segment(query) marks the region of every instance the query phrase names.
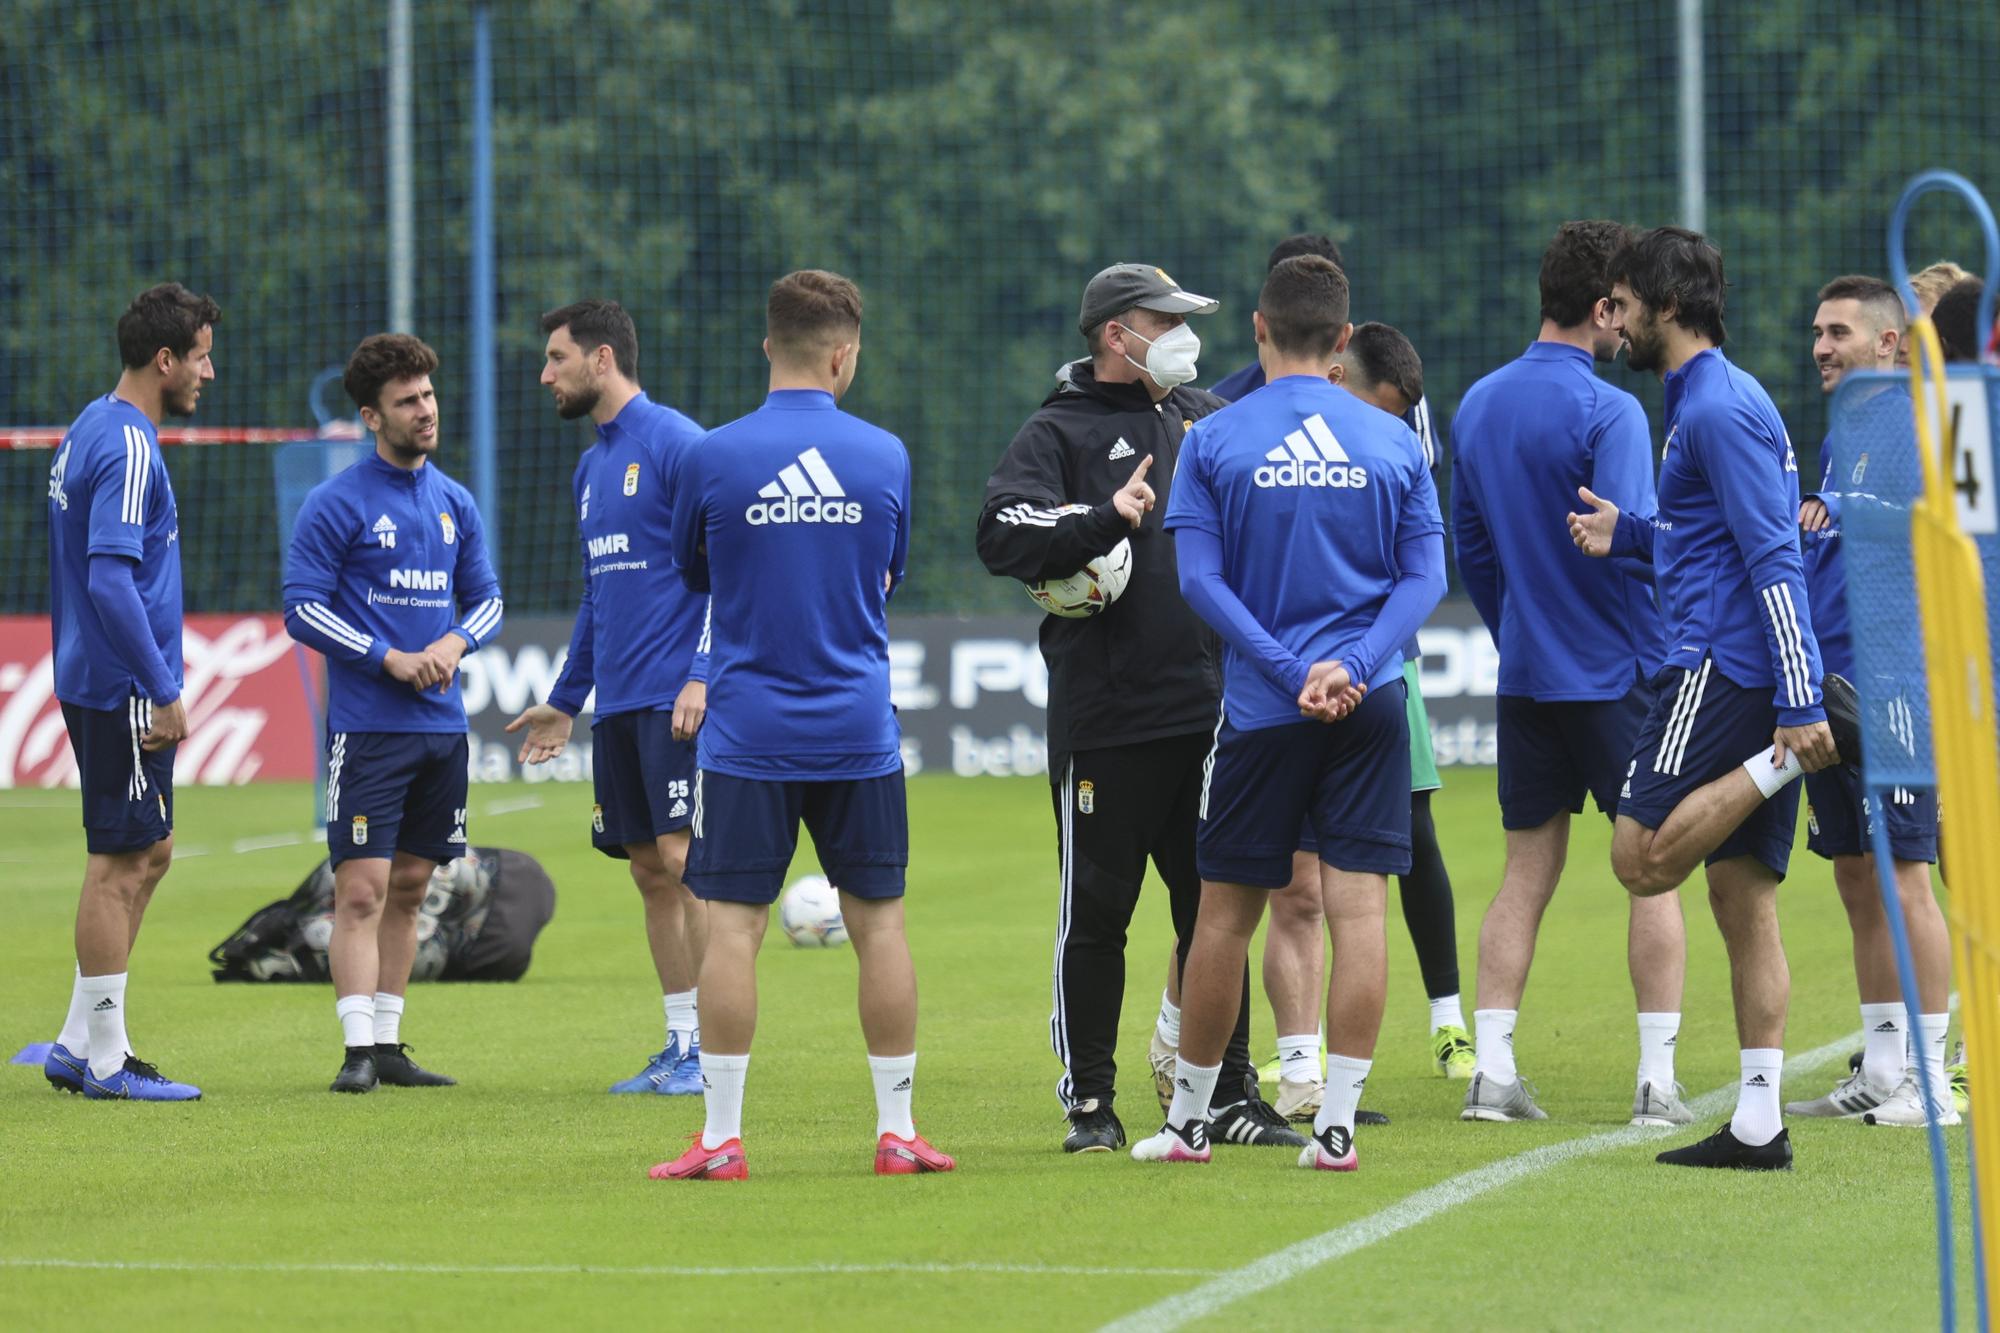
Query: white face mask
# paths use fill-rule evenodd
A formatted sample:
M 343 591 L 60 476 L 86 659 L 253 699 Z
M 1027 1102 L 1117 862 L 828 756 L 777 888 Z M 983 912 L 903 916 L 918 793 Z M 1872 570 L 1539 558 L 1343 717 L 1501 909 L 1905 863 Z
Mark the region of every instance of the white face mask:
M 1170 388 L 1190 382 L 1196 377 L 1200 340 L 1191 327 L 1183 323 L 1151 340 L 1122 324 L 1128 336 L 1149 344 L 1144 365 L 1126 356 L 1128 363 L 1141 370 L 1163 387 Z

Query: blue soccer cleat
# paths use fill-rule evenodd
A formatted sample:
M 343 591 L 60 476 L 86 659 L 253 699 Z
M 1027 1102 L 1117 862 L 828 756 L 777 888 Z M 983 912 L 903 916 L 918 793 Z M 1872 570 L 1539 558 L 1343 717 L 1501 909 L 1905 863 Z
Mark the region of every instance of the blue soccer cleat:
M 101 1079 L 86 1071 L 82 1092 L 87 1098 L 171 1102 L 199 1100 L 202 1096 L 200 1088 L 166 1079 L 155 1067 L 128 1054 L 121 1069 Z
M 60 1042 L 52 1044 L 43 1064 L 43 1071 L 48 1082 L 57 1090 L 74 1094 L 84 1092 L 88 1073 L 87 1060 L 71 1053 Z
M 684 1048 L 679 1038 L 670 1035 L 668 1043 L 639 1074 L 610 1086 L 611 1093 L 638 1093 L 662 1095 L 697 1095 L 703 1092 L 700 1073 L 698 1043 Z

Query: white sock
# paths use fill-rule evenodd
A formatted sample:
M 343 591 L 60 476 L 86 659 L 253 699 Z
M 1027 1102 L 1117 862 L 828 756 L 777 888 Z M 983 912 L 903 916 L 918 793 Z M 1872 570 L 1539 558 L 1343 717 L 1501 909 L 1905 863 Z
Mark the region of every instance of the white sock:
M 374 1044 L 391 1046 L 400 1044 L 400 1024 L 405 1006 L 404 997 L 378 991 L 373 996 L 372 1036 Z
M 1319 1135 L 1335 1125 L 1352 1133 L 1359 1101 L 1373 1062 L 1329 1053 L 1326 1062 L 1326 1080 L 1321 1108 L 1315 1117 L 1314 1132 Z
M 79 977 L 78 983 L 86 1009 L 90 1069 L 93 1076 L 102 1079 L 115 1073 L 121 1068 L 130 1049 L 125 1020 L 125 996 L 128 974 L 121 973 L 92 977 Z
M 1907 1068 L 1908 1047 L 1905 1006 L 1899 1001 L 1860 1005 L 1864 1047 L 1862 1071 L 1871 1085 L 1885 1093 L 1894 1089 L 1900 1082 Z
M 1280 1078 L 1296 1082 L 1319 1082 L 1322 1077 L 1320 1059 L 1320 1040 L 1317 1033 L 1278 1037 L 1277 1043 L 1280 1059 Z
M 1742 764 L 1766 800 L 1775 795 L 1789 783 L 1803 775 L 1804 770 L 1796 754 L 1788 751 L 1783 765 L 1773 764 L 1771 757 L 1771 749 L 1766 746 Z
M 1780 1109 L 1780 1080 L 1783 1061 L 1782 1048 L 1749 1048 L 1740 1051 L 1742 1077 L 1739 1086 L 1739 1099 L 1729 1128 L 1737 1140 L 1749 1146 L 1761 1146 L 1770 1142 L 1782 1129 Z
M 682 1040 L 683 1050 L 695 1040 L 699 1030 L 696 991 L 692 989 L 682 992 L 666 993 L 663 998 L 669 1044 L 678 1033 Z
M 1641 1012 L 1637 1016 L 1639 1042 L 1638 1083 L 1650 1082 L 1663 1090 L 1671 1091 L 1675 1082 L 1674 1056 L 1682 1014 L 1676 1012 Z
M 1175 1088 L 1167 1118 L 1169 1125 L 1184 1126 L 1194 1121 L 1207 1121 L 1213 1092 L 1221 1066 L 1200 1067 L 1192 1064 L 1182 1057 L 1176 1057 Z
M 1466 1025 L 1461 1006 L 1461 996 L 1457 993 L 1429 1000 L 1430 1016 L 1430 1032 L 1434 1034 L 1444 1027 L 1455 1027 L 1463 1029 Z
M 374 995 L 350 995 L 336 998 L 336 1013 L 342 1029 L 344 1046 L 349 1048 L 370 1047 L 374 1044 Z
M 911 1112 L 912 1093 L 916 1054 L 898 1057 L 868 1057 L 877 1105 L 877 1135 L 892 1134 L 904 1139 L 911 1139 L 915 1133 Z
M 702 1059 L 702 1074 L 705 1092 L 705 1126 L 701 1139 L 703 1149 L 714 1150 L 741 1136 L 741 1117 L 749 1055 L 720 1055 L 704 1052 Z
M 1156 1021 L 1156 1035 L 1164 1045 L 1177 1050 L 1179 1046 L 1181 1014 L 1180 1008 L 1171 1002 L 1163 989 L 1159 1012 Z
M 1924 1070 L 1929 1079 L 1933 1097 L 1941 1107 L 1949 1108 L 1951 1104 L 1949 1087 L 1945 1070 L 1946 1045 L 1950 1017 L 1948 1013 L 1920 1015 L 1919 1022 L 1922 1044 L 1919 1056 L 1924 1061 Z
M 1519 1010 L 1474 1010 L 1476 1066 L 1474 1071 L 1502 1084 L 1511 1084 L 1518 1079 L 1513 1046 L 1513 1037 Z
M 57 1042 L 73 1055 L 82 1058 L 88 1058 L 89 1048 L 88 1006 L 84 1002 L 84 995 L 79 964 L 74 974 L 71 1001 Z

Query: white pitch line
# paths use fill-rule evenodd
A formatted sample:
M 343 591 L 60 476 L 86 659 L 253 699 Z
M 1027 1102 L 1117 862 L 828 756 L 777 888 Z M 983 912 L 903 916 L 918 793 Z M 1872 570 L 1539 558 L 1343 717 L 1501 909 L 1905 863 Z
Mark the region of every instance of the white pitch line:
M 1083 1266 L 991 1263 L 838 1263 L 758 1266 L 624 1266 L 547 1264 L 483 1265 L 334 1262 L 272 1262 L 93 1260 L 40 1257 L 0 1257 L 0 1268 L 153 1272 L 491 1276 L 696 1277 L 925 1275 L 979 1274 L 1076 1277 L 1108 1277 L 1213 1276 L 1222 1271 L 1214 1268 Z
M 1450 1178 L 1359 1219 L 1294 1244 L 1103 1326 L 1103 1333 L 1127 1333 L 1180 1328 L 1237 1301 L 1262 1292 L 1431 1219 L 1480 1196 L 1572 1160 L 1668 1136 L 1662 1128 L 1627 1126 L 1522 1152 Z M 1853 1049 L 1863 1036 L 1859 1031 L 1787 1060 L 1785 1077 L 1801 1074 Z M 1689 1102 L 1698 1119 L 1705 1119 L 1730 1106 L 1737 1086 L 1733 1082 Z
M 488 816 L 501 815 L 541 808 L 545 804 L 541 797 L 525 797 L 492 801 L 486 806 L 484 812 Z
M 280 833 L 276 834 L 239 839 L 231 844 L 231 851 L 236 854 L 301 845 L 308 841 L 310 834 L 304 833 Z

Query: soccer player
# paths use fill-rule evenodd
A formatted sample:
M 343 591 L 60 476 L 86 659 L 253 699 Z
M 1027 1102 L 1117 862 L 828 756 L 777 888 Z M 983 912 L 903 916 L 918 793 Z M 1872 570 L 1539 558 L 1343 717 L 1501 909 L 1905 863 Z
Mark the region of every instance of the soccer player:
M 518 757 L 523 764 L 542 763 L 561 753 L 594 686 L 592 844 L 608 856 L 627 860 L 642 901 L 648 943 L 664 998 L 666 1044 L 637 1075 L 611 1086 L 612 1093 L 700 1094 L 696 983 L 706 928 L 705 908 L 683 884 L 693 807 L 694 743 L 705 710 L 707 659 L 701 648 L 707 600 L 687 589 L 672 561 L 672 482 L 702 431 L 690 418 L 647 397 L 637 379 L 638 345 L 635 323 L 616 301 L 586 300 L 547 313 L 540 322 L 547 338 L 542 379 L 565 421 L 590 416 L 597 433 L 575 470 L 572 487 L 581 531 L 585 585 L 563 670 L 545 703 L 529 707 L 507 729 L 527 731 Z
M 1324 256 L 1284 259 L 1266 278 L 1252 322 L 1267 385 L 1192 428 L 1184 449 L 1165 523 L 1176 535 L 1182 591 L 1225 641 L 1225 695 L 1204 789 L 1198 856 L 1204 896 L 1183 981 L 1182 1029 L 1172 1102 L 1161 1130 L 1132 1148 L 1137 1161 L 1200 1162 L 1210 1157 L 1207 1109 L 1243 976 L 1244 954 L 1271 891 L 1289 884 L 1300 827 L 1310 821 L 1319 844 L 1324 909 L 1335 952 L 1326 1012 L 1327 1083 L 1301 1167 L 1355 1170 L 1354 1116 L 1369 1070 L 1385 1002 L 1385 875 L 1410 871 L 1410 757 L 1401 652 L 1444 592 L 1442 521 L 1420 450 L 1408 427 L 1328 381 L 1329 371 L 1349 336 L 1347 278 Z
M 1401 904 L 1429 1001 L 1430 1054 L 1435 1071 L 1447 1077 L 1466 1078 L 1471 1074 L 1472 1047 L 1460 1004 L 1453 896 L 1429 810 L 1429 792 L 1437 786 L 1427 715 L 1416 725 L 1423 706 L 1416 684 L 1419 653 L 1414 642 L 1405 651 L 1406 686 L 1410 693 L 1413 779 L 1426 789 L 1412 795 L 1412 872 L 1398 877 Z M 1263 960 L 1263 982 L 1279 1033 L 1303 1033 L 1307 1024 L 1316 1024 L 1324 957 L 1318 864 L 1309 833 L 1294 863 L 1294 883 L 1272 896 Z M 1375 363 L 1378 407 L 1402 397 L 1406 405 L 1397 412 L 1416 433 L 1435 484 L 1438 455 L 1429 406 L 1423 395 L 1421 365 L 1413 348 L 1390 364 L 1394 340 L 1409 341 L 1385 324 L 1361 324 L 1336 365 L 1336 381 L 1364 356 Z M 1320 1040 L 1316 1037 L 1279 1037 L 1278 1110 L 1290 1119 L 1312 1119 L 1320 1102 Z M 1303 254 L 1321 255 L 1345 269 L 1339 246 L 1323 233 L 1300 233 L 1278 242 L 1267 261 L 1267 273 L 1285 258 Z M 1254 362 L 1215 385 L 1215 394 L 1234 402 L 1265 383 L 1262 364 Z M 1165 1097 L 1171 1097 L 1172 1053 L 1155 1040 L 1155 1069 L 1165 1067 Z M 1387 1118 L 1363 1109 L 1360 1123 L 1386 1122 Z M 1401 377 L 1414 398 L 1388 383 Z
M 297 518 L 284 573 L 285 624 L 293 638 L 325 655 L 328 665 L 327 842 L 336 884 L 330 964 L 345 1055 L 331 1092 L 367 1093 L 378 1085 L 443 1086 L 455 1081 L 417 1066 L 400 1036 L 422 902 L 436 866 L 465 854 L 468 743 L 457 665 L 498 633 L 504 607 L 472 495 L 430 461 L 438 449 L 439 411 L 431 377 L 439 363 L 433 349 L 409 334 L 376 334 L 361 341 L 348 361 L 342 383 L 376 442 L 374 453 L 310 491 Z
M 1915 966 L 1920 1003 L 1918 1050 L 1940 1100 L 1940 1122 L 1955 1125 L 1960 1117 L 1948 1098 L 1944 1056 L 1949 1022 L 1950 946 L 1947 926 L 1932 889 L 1931 866 L 1937 859 L 1938 808 L 1935 791 L 1896 789 L 1887 804 L 1872 803 L 1853 768 L 1837 765 L 1805 776 L 1809 850 L 1833 864 L 1834 880 L 1850 924 L 1864 1040 L 1863 1065 L 1824 1097 L 1787 1104 L 1786 1113 L 1804 1116 L 1866 1116 L 1868 1123 L 1923 1127 L 1927 1120 L 1917 1070 L 1908 1060 L 1910 1037 L 1870 836 L 1874 819 L 1884 820 L 1893 859 L 1893 872 Z M 1845 275 L 1822 287 L 1813 323 L 1812 355 L 1829 398 L 1851 370 L 1894 371 L 1905 325 L 1903 304 L 1892 286 L 1875 277 Z M 1854 662 L 1841 544 L 1842 491 L 1865 488 L 1864 478 L 1835 476 L 1833 438 L 1823 445 L 1823 485 L 1800 506 L 1799 521 L 1805 532 L 1804 572 L 1813 623 L 1825 669 L 1852 677 Z M 1913 428 L 1911 400 L 1900 384 L 1881 387 L 1852 408 L 1907 436 Z
M 1823 677 L 1804 583 L 1797 528 L 1800 499 L 1796 460 L 1782 421 L 1762 386 L 1723 356 L 1724 277 L 1721 255 L 1704 237 L 1682 228 L 1661 227 L 1633 237 L 1611 258 L 1612 316 L 1634 369 L 1660 373 L 1666 385 L 1667 432 L 1655 515 L 1641 518 L 1580 487 L 1587 512 L 1568 516 L 1572 538 L 1588 555 L 1637 556 L 1653 562 L 1665 631 L 1665 665 L 1654 681 L 1656 698 L 1634 743 L 1614 825 L 1612 868 L 1629 892 L 1646 898 L 1674 889 L 1705 861 L 1710 905 L 1728 949 L 1742 1072 L 1735 1115 L 1709 1138 L 1657 1156 L 1664 1165 L 1789 1170 L 1793 1152 L 1780 1115 L 1780 1079 L 1789 976 L 1776 913 L 1776 889 L 1788 865 L 1797 812 L 1795 778 L 1861 755 L 1852 689 L 1838 676 Z
M 1112 1151 L 1127 1141 L 1115 1107 L 1117 1034 L 1124 995 L 1127 934 L 1150 860 L 1166 887 L 1179 965 L 1191 940 L 1201 891 L 1194 856 L 1199 794 L 1219 697 L 1214 640 L 1179 592 L 1174 552 L 1155 511 L 1170 495 L 1180 444 L 1188 427 L 1224 404 L 1193 386 L 1200 343 L 1187 319 L 1214 311 L 1216 302 L 1183 289 L 1158 267 L 1127 262 L 1102 269 L 1086 284 L 1077 322 L 1090 354 L 1059 369 L 1056 386 L 1017 432 L 989 478 L 976 536 L 980 558 L 992 574 L 1028 581 L 1065 576 L 1129 541 L 1131 578 L 1121 598 L 1097 615 L 1082 619 L 1044 618 L 1039 641 L 1049 669 L 1048 734 L 1061 892 L 1055 951 L 1050 1041 L 1065 1069 L 1055 1089 L 1066 1111 L 1065 1153 Z M 1247 976 L 1216 1095 L 1217 1140 L 1250 1146 L 1303 1146 L 1304 1141 L 1259 1095 L 1249 1056 Z M 1179 1011 L 1164 997 L 1152 1049 L 1172 1051 Z
M 131 1053 L 126 1023 L 127 963 L 150 898 L 170 866 L 173 847 L 173 760 L 188 727 L 183 689 L 182 612 L 178 511 L 157 433 L 163 417 L 193 415 L 204 382 L 215 377 L 211 356 L 218 305 L 174 282 L 139 293 L 117 322 L 117 338 L 123 369 L 114 391 L 88 404 L 62 440 L 47 483 L 54 685 L 78 768 L 88 855 L 75 924 L 76 971 L 66 1020 L 43 1065 L 54 1087 L 93 1098 L 163 1101 L 199 1100 L 199 1088 L 170 1080 Z
M 1468 388 L 1455 419 L 1454 529 L 1464 586 L 1499 648 L 1498 715 L 1499 800 L 1506 847 L 1502 882 L 1482 921 L 1477 993 L 1475 1073 L 1460 1118 L 1496 1122 L 1546 1118 L 1516 1066 L 1516 1025 L 1542 919 L 1566 866 L 1571 814 L 1581 814 L 1587 794 L 1608 818 L 1615 818 L 1628 758 L 1653 699 L 1649 683 L 1662 666 L 1662 630 L 1649 570 L 1633 561 L 1581 561 L 1547 516 L 1584 486 L 1635 514 L 1656 509 L 1648 423 L 1638 399 L 1598 378 L 1593 367 L 1614 360 L 1622 344 L 1612 314 L 1609 260 L 1630 237 L 1618 222 L 1587 220 L 1562 223 L 1545 250 L 1539 271 L 1541 327 L 1525 353 Z M 1685 930 L 1679 894 L 1631 897 L 1626 955 L 1637 1004 L 1638 1056 L 1633 1124 L 1690 1123 L 1673 1070 L 1685 972 Z
M 853 282 L 834 273 L 804 269 L 774 282 L 766 307 L 770 394 L 762 408 L 709 434 L 687 457 L 674 496 L 673 554 L 690 589 L 711 593 L 713 655 L 706 720 L 700 730 L 688 884 L 708 905 L 710 935 L 700 978 L 706 1127 L 680 1158 L 651 1168 L 653 1179 L 744 1179 L 748 1174 L 741 1129 L 747 1067 L 757 1016 L 756 957 L 804 820 L 827 876 L 840 890 L 841 912 L 859 961 L 859 1011 L 877 1103 L 876 1175 L 950 1171 L 956 1163 L 917 1134 L 911 1114 L 918 998 L 902 909 L 909 837 L 899 728 L 890 700 L 886 604 L 904 573 L 910 530 L 911 464 L 899 439 L 836 408 L 854 378 L 860 343 L 861 296 Z
M 1947 363 L 1976 363 L 1991 331 L 1977 328 L 1977 310 L 1984 288 L 1983 280 L 1975 276 L 1956 282 L 1940 296 L 1930 313 Z

